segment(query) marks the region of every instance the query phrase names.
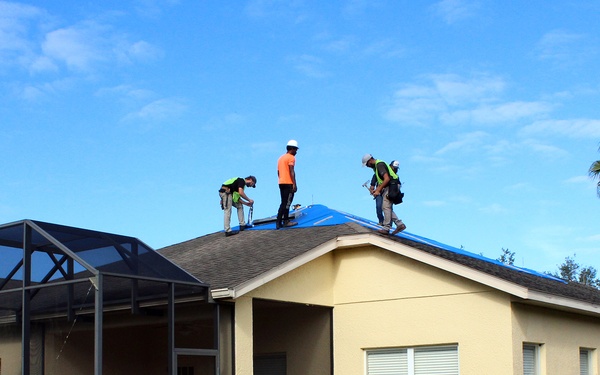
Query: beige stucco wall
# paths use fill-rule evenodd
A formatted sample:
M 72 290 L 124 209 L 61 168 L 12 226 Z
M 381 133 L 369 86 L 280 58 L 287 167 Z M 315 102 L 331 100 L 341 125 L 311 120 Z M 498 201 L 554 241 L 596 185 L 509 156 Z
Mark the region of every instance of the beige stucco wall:
M 287 369 L 287 375 L 330 375 L 331 361 L 331 309 L 319 306 L 301 304 L 279 303 L 268 303 L 265 309 L 265 300 L 254 300 L 254 330 L 253 334 L 254 350 L 254 355 L 270 355 L 280 353 L 286 353 Z
M 243 296 L 237 299 L 236 298 L 235 309 L 234 339 L 235 363 L 235 371 L 236 375 L 253 375 L 253 326 L 252 321 L 253 317 L 252 310 L 252 298 L 249 296 Z
M 446 344 L 459 344 L 460 375 L 504 375 L 512 373 L 511 328 L 510 302 L 507 296 L 485 286 L 385 250 L 369 247 L 336 251 L 335 258 L 337 274 L 335 282 L 334 334 L 335 374 L 354 375 L 364 375 L 365 361 L 364 349 Z
M 579 347 L 600 348 L 600 323 L 598 319 L 547 309 L 516 305 L 509 294 L 375 246 L 345 249 L 337 249 L 255 289 L 236 302 L 236 375 L 252 375 L 252 344 L 251 299 L 256 298 L 333 306 L 334 374 L 365 375 L 365 349 L 407 347 L 447 344 L 458 344 L 461 375 L 493 375 L 522 374 L 522 342 L 545 343 L 543 350 L 544 362 L 542 375 L 579 375 Z M 594 374 L 598 375 L 598 355 L 594 354 Z
M 333 258 L 333 254 L 329 253 L 314 260 L 303 266 L 293 270 L 241 297 L 236 299 L 235 314 L 236 319 L 235 330 L 236 375 L 253 375 L 253 356 L 254 352 L 253 339 L 252 303 L 253 299 L 264 299 L 324 306 L 332 306 L 333 300 L 333 285 L 335 276 Z M 310 374 L 329 374 L 330 365 L 329 356 L 322 353 L 329 350 L 329 332 L 322 332 L 310 331 L 307 337 L 294 340 L 290 337 L 284 338 L 274 332 L 274 336 L 279 338 L 279 347 L 274 347 L 261 344 L 262 349 L 274 352 L 281 350 L 294 353 L 288 360 L 288 375 L 306 375 L 306 366 L 310 366 L 315 369 Z M 311 317 L 313 327 L 328 327 L 329 314 L 321 312 Z M 288 322 L 285 329 L 293 335 L 299 335 L 298 326 Z M 278 319 L 285 320 L 280 316 L 275 316 L 272 320 Z M 315 354 L 317 348 L 322 348 L 321 353 Z
M 513 307 L 513 313 L 514 323 L 513 327 L 514 369 L 515 374 L 522 373 L 522 346 L 523 342 L 541 344 L 540 351 L 542 374 L 547 375 L 579 375 L 579 348 L 594 349 L 600 348 L 600 319 L 567 312 L 554 310 L 515 303 Z M 592 355 L 593 374 L 597 375 L 599 366 L 598 353 Z
M 510 303 L 508 296 L 492 289 L 388 251 L 370 246 L 361 248 L 337 250 L 302 266 L 258 288 L 244 297 L 243 306 L 249 302 L 244 298 L 259 298 L 334 306 L 334 366 L 336 374 L 353 375 L 364 375 L 365 358 L 363 349 L 459 343 L 461 374 L 510 374 L 513 368 L 511 345 L 512 341 Z M 247 347 L 238 342 L 236 353 L 237 375 L 250 375 L 251 358 L 247 358 Z M 252 330 L 240 327 L 236 333 L 236 339 Z M 236 305 L 236 316 L 243 315 Z M 250 344 L 251 340 L 244 336 L 243 341 Z M 247 315 L 242 318 L 248 324 Z
M 334 257 L 332 253 L 326 253 L 326 254 L 312 261 L 305 265 L 295 269 L 260 287 L 247 294 L 253 298 L 262 298 L 290 302 L 307 303 L 325 306 L 332 306 L 334 299 L 334 294 L 335 270 Z
M 16 324 L 12 325 L 0 326 L 0 359 L 1 363 L 0 372 L 7 375 L 16 375 L 21 373 L 21 332 L 20 327 Z

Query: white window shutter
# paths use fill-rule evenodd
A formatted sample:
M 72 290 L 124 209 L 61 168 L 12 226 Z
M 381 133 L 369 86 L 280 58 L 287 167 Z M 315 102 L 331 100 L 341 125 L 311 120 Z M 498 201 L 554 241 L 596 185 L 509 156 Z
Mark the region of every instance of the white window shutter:
M 589 364 L 589 351 L 585 349 L 580 349 L 580 375 L 590 375 Z
M 407 360 L 407 351 L 400 349 L 398 350 L 386 350 L 367 352 L 367 375 L 408 375 Z
M 433 375 L 437 374 L 444 375 L 458 375 L 459 373 L 458 350 L 456 346 L 445 346 L 439 347 L 415 348 L 414 353 L 414 375 Z
M 537 368 L 537 346 L 535 345 L 523 344 L 523 375 L 538 375 Z

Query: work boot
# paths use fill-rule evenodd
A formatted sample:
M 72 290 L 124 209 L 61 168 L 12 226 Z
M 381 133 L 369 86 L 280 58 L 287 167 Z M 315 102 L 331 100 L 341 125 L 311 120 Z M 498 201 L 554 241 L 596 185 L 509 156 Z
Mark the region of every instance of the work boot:
M 235 235 L 239 233 L 239 231 L 227 231 L 226 233 L 225 231 L 225 236 L 227 237 Z
M 387 229 L 381 229 L 377 230 L 377 232 L 383 234 L 387 235 L 389 234 L 389 230 Z
M 284 223 L 284 227 L 289 227 L 296 226 L 298 223 L 297 222 L 289 221 Z
M 392 235 L 394 235 L 406 229 L 406 225 L 403 223 L 401 224 L 395 228 L 395 229 L 392 233 Z

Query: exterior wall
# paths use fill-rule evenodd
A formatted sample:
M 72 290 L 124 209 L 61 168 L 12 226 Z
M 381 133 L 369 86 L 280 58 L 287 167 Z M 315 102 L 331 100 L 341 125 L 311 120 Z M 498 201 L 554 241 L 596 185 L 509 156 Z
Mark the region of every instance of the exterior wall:
M 490 288 L 373 246 L 335 251 L 335 261 L 337 273 L 335 282 L 334 333 L 335 340 L 334 353 L 335 374 L 365 375 L 365 358 L 364 349 L 423 346 L 443 344 L 458 344 L 460 368 L 461 375 L 505 375 L 513 372 L 510 302 L 508 296 Z
M 266 300 L 313 304 L 333 307 L 333 366 L 335 374 L 352 375 L 365 375 L 365 350 L 369 349 L 458 344 L 460 375 L 491 375 L 522 374 L 522 342 L 543 343 L 541 375 L 579 375 L 579 348 L 600 349 L 600 319 L 554 310 L 515 303 L 510 295 L 453 274 L 374 246 L 366 246 L 356 248 L 336 250 L 310 262 L 258 288 L 236 300 L 236 375 L 252 375 L 253 335 L 258 336 L 266 332 L 253 332 L 251 300 L 257 298 Z M 593 374 L 598 375 L 599 355 L 593 352 Z M 276 347 L 269 347 L 259 338 L 261 349 L 277 351 Z M 273 320 L 285 320 L 292 316 L 273 315 Z M 287 374 L 296 375 L 295 371 L 290 364 Z M 301 328 L 305 329 L 314 323 L 308 322 Z
M 265 315 L 261 320 L 247 319 L 252 316 L 252 301 L 260 299 L 326 306 L 332 306 L 334 274 L 332 254 L 328 253 L 254 290 L 246 295 L 236 299 L 236 375 L 253 375 L 253 354 L 260 354 L 282 352 L 288 353 L 288 375 L 329 375 L 331 366 L 330 355 L 330 310 L 321 308 L 317 311 L 291 306 L 284 308 L 285 314 L 273 312 L 272 315 Z M 267 328 L 259 322 L 270 321 Z M 252 324 L 258 323 L 257 331 L 253 330 Z
M 103 350 L 104 359 L 103 366 L 104 373 L 113 375 L 126 374 L 162 375 L 168 372 L 168 345 L 167 324 L 165 315 L 132 315 L 129 311 L 104 313 Z M 46 374 L 90 374 L 94 372 L 94 323 L 89 316 L 80 316 L 74 324 L 62 318 L 33 323 L 31 331 L 31 374 L 41 373 L 42 365 Z M 204 303 L 176 304 L 175 346 L 182 348 L 211 349 L 214 345 L 214 333 L 213 324 L 214 306 Z M 21 328 L 16 324 L 0 325 L 0 356 L 1 364 L 0 373 L 8 375 L 21 375 Z M 214 374 L 215 359 L 211 357 L 199 358 L 192 358 L 195 368 L 194 373 L 198 375 Z M 158 312 L 160 308 L 156 307 L 154 311 Z
M 0 373 L 9 375 L 21 373 L 21 332 L 20 327 L 13 323 L 12 325 L 0 326 L 0 356 L 1 364 Z
M 235 300 L 235 323 L 234 327 L 235 333 L 234 335 L 235 339 L 235 375 L 253 375 L 253 319 L 252 298 L 248 296 L 243 296 Z
M 293 270 L 266 284 L 252 291 L 247 295 L 256 298 L 269 299 L 290 302 L 307 303 L 324 306 L 333 306 L 333 287 L 335 278 L 334 257 L 330 252 L 302 266 Z
M 166 329 L 162 328 L 138 326 L 132 326 L 116 329 L 106 328 L 103 333 L 103 353 L 104 357 L 103 366 L 104 373 L 117 375 L 139 373 L 150 374 L 163 374 L 168 362 L 166 350 L 160 348 L 166 348 Z M 94 370 L 94 335 L 93 324 L 84 323 L 70 332 L 68 339 L 66 336 L 70 329 L 70 325 L 56 326 L 49 330 L 46 335 L 46 374 L 92 374 Z
M 529 343 L 542 344 L 540 352 L 541 356 L 541 374 L 548 375 L 579 375 L 579 348 L 596 349 L 600 348 L 600 319 L 533 306 L 513 303 L 513 340 L 514 374 L 522 373 L 523 365 L 522 346 L 524 342 Z M 599 362 L 597 353 L 592 356 L 593 366 L 592 374 L 598 374 Z
M 287 367 L 287 375 L 331 375 L 331 309 L 312 305 L 281 303 L 270 303 L 260 300 L 254 300 L 254 355 L 286 353 Z

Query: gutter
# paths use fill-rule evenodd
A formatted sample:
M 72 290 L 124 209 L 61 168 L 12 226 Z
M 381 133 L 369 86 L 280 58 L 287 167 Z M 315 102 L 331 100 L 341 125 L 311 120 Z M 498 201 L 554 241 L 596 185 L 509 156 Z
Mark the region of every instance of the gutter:
M 235 290 L 232 288 L 219 288 L 217 289 L 212 289 L 211 291 L 211 295 L 213 299 L 234 298 L 235 298 Z

